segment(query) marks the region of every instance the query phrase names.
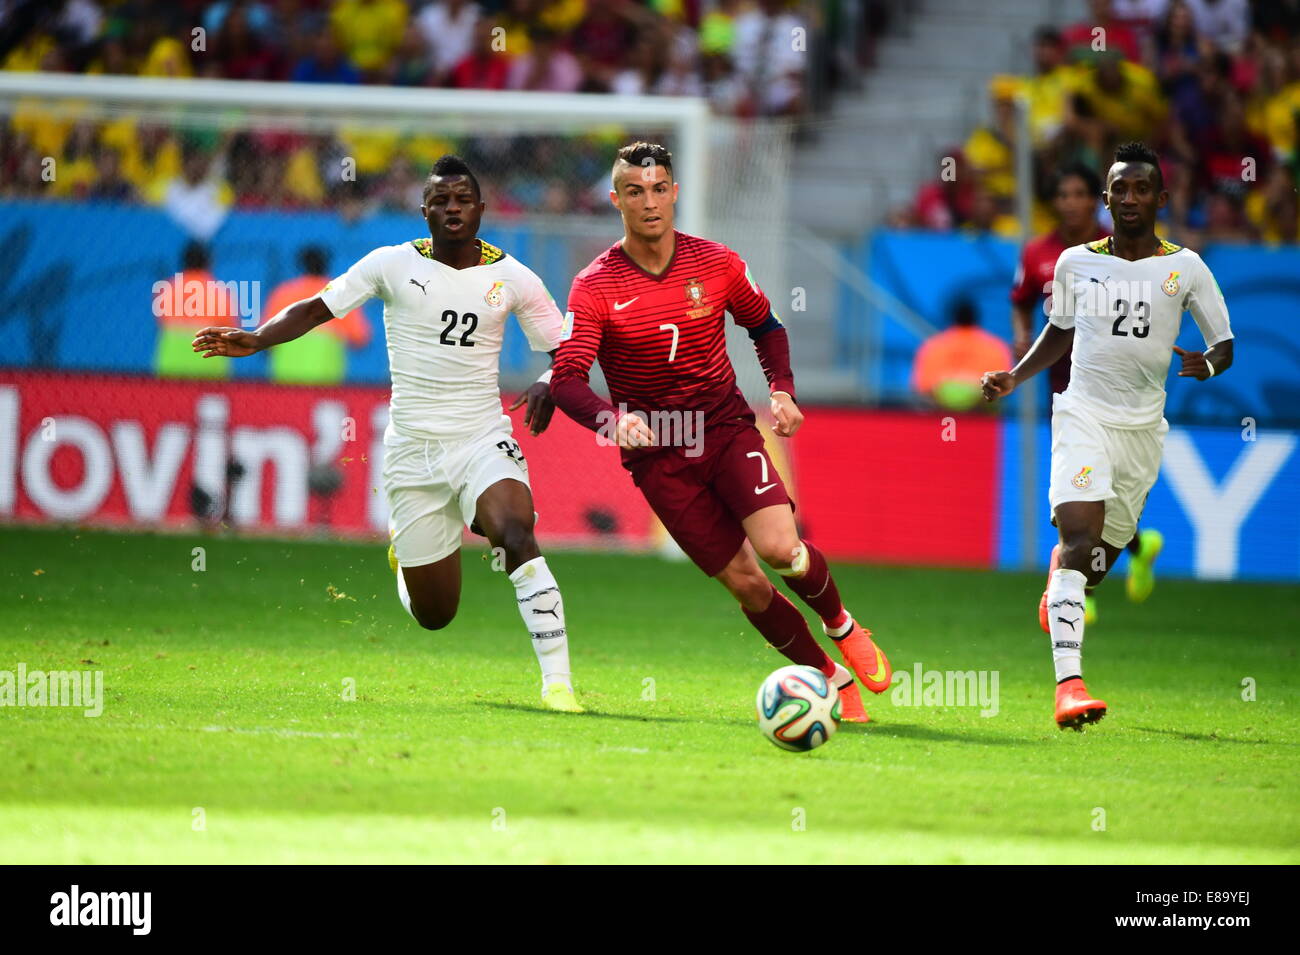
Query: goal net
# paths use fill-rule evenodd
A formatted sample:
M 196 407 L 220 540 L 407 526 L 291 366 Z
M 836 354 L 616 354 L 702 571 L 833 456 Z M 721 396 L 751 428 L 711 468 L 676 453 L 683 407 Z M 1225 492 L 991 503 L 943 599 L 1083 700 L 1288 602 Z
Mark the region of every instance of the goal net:
M 277 531 L 310 528 L 345 534 L 382 532 L 386 519 L 378 472 L 387 372 L 380 303 L 372 302 L 353 320 L 305 337 L 297 349 L 206 365 L 187 353 L 188 337 L 199 324 L 257 325 L 320 279 L 340 273 L 373 248 L 428 235 L 419 213 L 421 187 L 434 158 L 455 151 L 474 167 L 487 203 L 481 235 L 537 271 L 563 311 L 572 277 L 622 233 L 607 195 L 615 149 L 634 138 L 663 142 L 671 149 L 681 190 L 677 227 L 723 241 L 740 251 L 784 318 L 790 129 L 786 125 L 716 118 L 699 99 L 548 94 L 0 73 L 0 162 L 6 173 L 0 204 L 0 259 L 18 290 L 1 321 L 11 342 L 0 359 L 0 518 L 189 525 L 195 521 Z M 545 438 L 527 442 L 535 488 L 559 480 L 569 503 L 540 507 L 553 541 L 630 543 L 647 517 L 623 500 L 634 493 L 610 449 L 593 459 L 590 437 L 563 421 Z M 516 395 L 546 366 L 511 322 L 501 356 L 503 394 Z M 731 327 L 727 336 L 743 391 L 755 402 L 767 391 L 747 336 Z M 192 276 L 205 277 L 202 301 L 188 296 Z

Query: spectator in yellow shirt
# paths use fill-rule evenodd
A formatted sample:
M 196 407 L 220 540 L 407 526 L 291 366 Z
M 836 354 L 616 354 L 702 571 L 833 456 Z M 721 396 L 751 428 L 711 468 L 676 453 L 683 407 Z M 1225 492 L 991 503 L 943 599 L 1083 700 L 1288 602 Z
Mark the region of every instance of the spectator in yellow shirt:
M 330 14 L 330 23 L 334 37 L 350 61 L 363 72 L 372 73 L 382 68 L 397 49 L 406 33 L 409 10 L 404 0 L 342 0 L 335 5 Z
M 1061 130 L 1064 122 L 1068 96 L 1076 89 L 1079 81 L 1078 68 L 1066 62 L 1066 47 L 1059 31 L 1052 27 L 1042 27 L 1035 33 L 1034 48 L 1035 74 L 1025 82 L 1025 91 L 1029 101 L 1029 118 L 1031 137 L 1034 147 L 1041 147 L 1052 141 Z
M 140 75 L 150 77 L 188 78 L 194 75 L 190 60 L 189 47 L 174 37 L 163 35 L 155 40 L 140 70 Z
M 1069 123 L 1098 156 L 1108 153 L 1110 144 L 1115 141 L 1140 140 L 1159 127 L 1167 115 L 1167 107 L 1156 78 L 1149 70 L 1125 59 L 1114 51 L 1097 54 L 1094 68 L 1081 75 L 1078 91 L 1072 98 Z
M 1017 131 L 1015 98 L 1020 84 L 1019 78 L 1008 76 L 996 76 L 990 82 L 989 89 L 992 106 L 993 120 L 991 124 L 979 127 L 973 131 L 963 147 L 963 152 L 972 169 L 980 176 L 985 188 L 996 197 L 1011 197 L 1015 192 L 1014 149 Z

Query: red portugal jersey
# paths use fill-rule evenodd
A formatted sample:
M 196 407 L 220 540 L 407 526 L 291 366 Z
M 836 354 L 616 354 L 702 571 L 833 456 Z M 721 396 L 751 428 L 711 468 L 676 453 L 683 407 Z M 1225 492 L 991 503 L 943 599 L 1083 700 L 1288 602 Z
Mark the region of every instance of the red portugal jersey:
M 1021 306 L 1040 304 L 1048 297 L 1054 277 L 1056 262 L 1067 247 L 1057 231 L 1053 231 L 1031 240 L 1024 245 L 1010 296 L 1012 303 Z M 1064 355 L 1049 368 L 1049 410 L 1051 406 L 1051 395 L 1065 390 L 1070 380 L 1072 352 L 1068 348 Z M 1099 225 L 1091 241 L 1103 238 L 1111 234 Z M 1031 328 L 1038 328 L 1036 322 Z
M 1067 247 L 1057 231 L 1053 231 L 1031 240 L 1024 245 L 1010 296 L 1011 301 L 1018 305 L 1031 305 L 1041 302 L 1050 289 L 1057 259 Z M 1093 241 L 1109 236 L 1109 232 L 1099 226 L 1092 238 L 1085 241 Z
M 599 360 L 615 407 L 625 403 L 627 412 L 703 411 L 705 428 L 737 419 L 753 423 L 754 414 L 740 392 L 725 346 L 725 313 L 730 312 L 737 324 L 758 333 L 781 325 L 741 257 L 725 245 L 677 231 L 674 254 L 662 275 L 652 275 L 636 265 L 617 242 L 576 276 L 571 289 L 562 341 L 554 366 L 554 382 L 575 377 L 586 383 L 593 362 Z M 793 380 L 772 380 L 772 389 L 793 393 Z

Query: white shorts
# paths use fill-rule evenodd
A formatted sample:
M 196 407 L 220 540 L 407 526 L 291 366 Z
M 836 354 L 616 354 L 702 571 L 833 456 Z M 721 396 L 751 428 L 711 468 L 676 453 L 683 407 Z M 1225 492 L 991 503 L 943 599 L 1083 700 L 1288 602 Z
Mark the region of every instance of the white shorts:
M 384 481 L 389 508 L 390 531 L 398 563 L 404 567 L 422 566 L 449 556 L 461 547 L 462 529 L 474 521 L 478 497 L 491 485 L 508 478 L 528 484 L 527 462 L 512 435 L 509 418 L 504 418 L 490 430 L 474 438 L 448 442 L 411 440 L 385 446 Z
M 1100 424 L 1060 393 L 1053 396 L 1051 474 L 1049 496 L 1052 513 L 1062 503 L 1074 501 L 1104 501 L 1105 513 L 1102 540 L 1113 547 L 1125 547 L 1133 537 L 1148 494 L 1158 477 L 1168 425 L 1163 419 L 1158 427 L 1139 430 L 1113 428 Z

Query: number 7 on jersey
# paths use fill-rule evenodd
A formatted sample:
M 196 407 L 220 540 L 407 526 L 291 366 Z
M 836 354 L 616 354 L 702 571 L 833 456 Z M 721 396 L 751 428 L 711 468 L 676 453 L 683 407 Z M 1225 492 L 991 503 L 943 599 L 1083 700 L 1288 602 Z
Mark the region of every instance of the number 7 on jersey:
M 674 360 L 679 340 L 679 329 L 676 324 L 666 323 L 659 326 L 659 330 L 671 329 L 672 335 L 672 341 L 668 361 L 671 362 Z

